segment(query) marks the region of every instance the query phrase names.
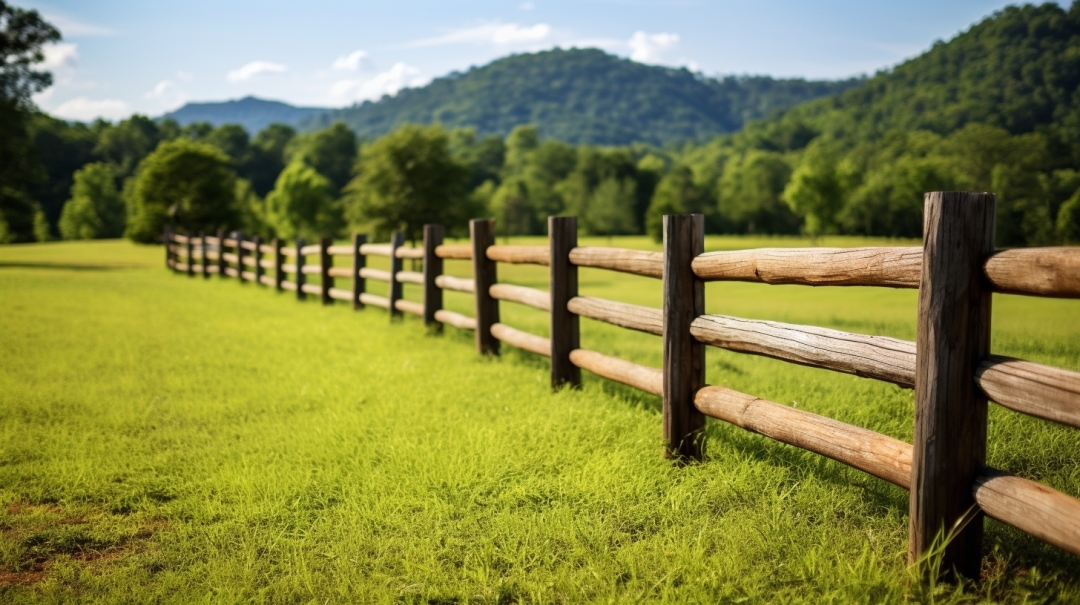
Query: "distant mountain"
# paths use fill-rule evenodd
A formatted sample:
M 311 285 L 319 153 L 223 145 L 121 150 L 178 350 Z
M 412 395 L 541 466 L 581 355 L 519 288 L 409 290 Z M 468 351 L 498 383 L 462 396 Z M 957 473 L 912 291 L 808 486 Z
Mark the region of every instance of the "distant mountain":
M 252 135 L 273 123 L 283 123 L 296 126 L 326 112 L 327 108 L 297 107 L 282 102 L 259 99 L 249 96 L 241 99 L 219 102 L 188 103 L 179 109 L 164 115 L 163 118 L 172 118 L 182 125 L 196 122 L 208 122 L 215 126 L 228 123 L 242 124 Z
M 639 142 L 663 145 L 736 131 L 748 120 L 816 98 L 840 92 L 860 83 L 861 79 L 834 81 L 779 80 L 766 77 L 729 77 L 717 80 L 696 75 L 687 70 L 644 65 L 594 49 L 558 49 L 536 53 L 513 55 L 467 71 L 440 78 L 423 87 L 402 90 L 395 96 L 313 115 L 301 124 L 313 130 L 342 120 L 362 137 L 374 138 L 407 123 L 440 123 L 449 127 L 475 127 L 479 135 L 505 135 L 518 124 L 536 124 L 542 136 L 567 142 L 615 145 Z

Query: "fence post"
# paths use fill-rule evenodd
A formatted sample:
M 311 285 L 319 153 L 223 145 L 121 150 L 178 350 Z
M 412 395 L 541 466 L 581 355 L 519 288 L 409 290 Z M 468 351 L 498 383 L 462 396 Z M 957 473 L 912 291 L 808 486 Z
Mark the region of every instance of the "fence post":
M 165 262 L 166 268 L 170 269 L 173 267 L 171 249 L 172 240 L 169 226 L 166 224 L 163 229 L 163 242 L 165 250 Z
M 254 272 L 255 274 L 255 284 L 262 285 L 262 278 L 265 272 L 262 266 L 263 255 L 261 247 L 262 245 L 262 241 L 260 236 L 256 236 L 253 238 L 254 248 L 254 252 L 253 256 L 255 260 Z
M 330 295 L 330 290 L 334 285 L 334 281 L 329 272 L 333 262 L 332 257 L 329 252 L 329 247 L 331 244 L 331 239 L 323 236 L 320 240 L 320 264 L 321 296 L 323 305 L 330 305 L 334 302 Z
M 282 252 L 282 241 L 278 238 L 274 238 L 273 241 L 275 270 L 275 290 L 279 292 L 283 290 L 282 282 L 284 281 L 284 273 L 281 266 L 284 264 L 284 256 Z
M 690 335 L 690 326 L 693 320 L 704 313 L 704 286 L 691 269 L 692 260 L 704 251 L 704 226 L 703 215 L 697 214 L 663 216 L 664 266 L 663 285 L 663 416 L 666 453 L 670 458 L 701 459 L 700 432 L 704 425 L 704 415 L 693 405 L 696 392 L 704 386 L 704 345 Z
M 353 280 L 352 299 L 352 305 L 354 310 L 358 310 L 364 308 L 364 303 L 360 300 L 361 296 L 365 291 L 366 279 L 360 276 L 360 270 L 365 267 L 365 257 L 361 251 L 361 247 L 367 242 L 367 235 L 354 233 L 352 236 L 353 258 L 353 265 L 352 276 Z
M 204 279 L 209 278 L 209 267 L 207 255 L 208 245 L 207 246 L 205 231 L 199 231 L 200 246 L 201 266 L 201 272 Z
M 424 283 L 423 304 L 423 320 L 426 327 L 430 330 L 436 332 L 442 332 L 442 323 L 435 319 L 436 311 L 441 310 L 443 305 L 443 293 L 436 283 L 436 278 L 444 272 L 444 260 L 435 253 L 436 248 L 443 243 L 444 235 L 444 229 L 442 225 L 436 224 L 425 224 L 423 230 L 423 237 L 424 253 L 422 270 Z
M 243 233 L 238 231 L 235 236 L 236 242 L 237 270 L 237 275 L 239 283 L 245 283 L 244 273 L 245 268 L 244 259 L 246 253 L 243 245 L 244 241 L 244 237 Z
M 987 424 L 987 398 L 976 388 L 973 378 L 978 364 L 989 354 L 991 319 L 991 292 L 983 277 L 982 264 L 994 250 L 996 197 L 993 193 L 932 192 L 925 195 L 924 217 L 923 262 L 919 293 L 916 351 L 915 418 L 910 503 L 909 559 L 914 563 L 929 550 L 940 532 L 949 532 L 968 512 L 974 515 L 945 548 L 940 569 L 946 580 L 959 576 L 977 580 L 980 575 L 983 521 L 972 492 L 975 475 L 985 464 Z
M 389 296 L 389 310 L 391 319 L 399 318 L 403 315 L 396 307 L 396 302 L 402 298 L 402 284 L 398 280 L 397 275 L 402 269 L 402 259 L 397 257 L 397 250 L 404 242 L 404 232 L 397 231 L 392 234 L 390 247 L 390 273 Z
M 495 221 L 491 219 L 471 219 L 470 224 L 470 235 L 472 247 L 472 259 L 475 290 L 475 315 L 477 324 L 475 338 L 478 353 L 485 355 L 499 355 L 500 342 L 491 334 L 491 327 L 499 321 L 499 302 L 490 295 L 490 287 L 497 282 L 497 263 L 486 256 L 486 249 L 494 244 L 494 235 Z
M 194 252 L 194 244 L 190 233 L 187 237 L 186 247 L 187 263 L 187 275 L 190 277 L 194 277 L 195 273 L 194 268 L 194 260 L 193 256 Z
M 218 249 L 217 251 L 218 255 L 217 262 L 219 279 L 228 277 L 225 270 L 227 265 L 224 257 L 225 251 L 225 239 L 226 233 L 224 228 L 219 228 L 217 232 L 218 242 Z
M 578 295 L 578 268 L 568 260 L 570 252 L 577 244 L 577 217 L 548 217 L 548 229 L 550 249 L 549 284 L 551 303 L 550 323 L 551 361 L 551 387 L 556 390 L 565 385 L 576 388 L 581 386 L 581 370 L 570 361 L 570 353 L 580 347 L 580 318 L 567 309 L 568 301 Z
M 305 275 L 303 271 L 305 262 L 305 258 L 302 252 L 305 242 L 302 237 L 298 237 L 296 243 L 296 287 L 297 299 L 302 301 L 306 299 L 306 294 L 303 289 L 305 281 Z

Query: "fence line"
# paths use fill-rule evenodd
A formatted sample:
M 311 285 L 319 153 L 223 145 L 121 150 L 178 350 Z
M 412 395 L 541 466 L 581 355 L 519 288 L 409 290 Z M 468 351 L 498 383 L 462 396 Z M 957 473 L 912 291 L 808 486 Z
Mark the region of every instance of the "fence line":
M 987 400 L 1022 413 L 1080 429 L 1080 373 L 990 354 L 990 293 L 1080 298 L 1080 247 L 994 251 L 995 195 L 939 191 L 926 195 L 923 247 L 761 249 L 703 253 L 704 225 L 701 215 L 664 216 L 664 252 L 578 246 L 575 217 L 549 217 L 549 246 L 495 245 L 493 220 L 471 220 L 469 244 L 444 244 L 441 225 L 425 225 L 423 247 L 407 248 L 399 231 L 389 243 L 368 243 L 365 234 L 354 234 L 349 245 L 307 244 L 300 238 L 292 249 L 276 238 L 270 246 L 240 233 L 190 236 L 165 231 L 166 266 L 190 276 L 215 274 L 295 292 L 301 301 L 308 293 L 320 295 L 325 305 L 341 299 L 359 310 L 368 305 L 387 309 L 393 318 L 412 313 L 437 332 L 445 324 L 475 332 L 477 353 L 497 356 L 502 342 L 550 358 L 552 388 L 580 386 L 582 369 L 663 398 L 666 453 L 680 459 L 700 458 L 705 415 L 831 458 L 911 491 L 909 556 L 914 563 L 929 550 L 934 538 L 975 509 L 1080 556 L 1080 500 L 985 465 Z M 915 440 L 912 445 L 872 431 L 704 382 L 704 349 L 706 345 L 888 382 L 916 390 Z M 719 280 L 822 286 L 870 286 L 919 289 L 917 341 L 913 342 L 815 327 L 704 314 L 704 282 Z M 664 367 L 652 368 L 580 348 L 579 316 L 662 337 Z M 663 280 L 664 306 L 658 309 L 578 295 L 578 267 L 600 268 Z M 960 529 L 944 551 L 942 574 L 978 579 L 982 550 L 982 516 Z M 550 313 L 549 339 L 500 323 L 500 301 L 522 304 Z M 549 291 L 497 282 L 498 262 L 549 266 Z M 443 290 L 473 294 L 474 317 L 443 309 Z M 445 259 L 471 260 L 472 279 L 442 274 Z M 402 283 L 422 285 L 423 303 L 402 298 Z M 388 257 L 389 271 L 366 267 L 367 255 Z M 369 293 L 367 281 L 386 282 L 387 297 Z M 423 260 L 422 272 L 402 270 L 402 259 Z M 334 278 L 351 278 L 352 290 L 335 288 Z M 334 257 L 351 257 L 351 266 L 334 266 Z M 307 274 L 320 274 L 320 285 L 305 284 Z M 319 265 L 306 265 L 306 256 L 319 254 Z

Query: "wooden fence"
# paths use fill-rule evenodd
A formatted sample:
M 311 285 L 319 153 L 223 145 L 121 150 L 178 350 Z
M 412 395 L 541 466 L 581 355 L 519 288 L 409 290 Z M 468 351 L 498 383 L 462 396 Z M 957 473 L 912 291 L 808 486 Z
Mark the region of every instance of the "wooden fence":
M 167 267 L 192 275 L 223 275 L 295 292 L 299 300 L 317 294 L 325 305 L 344 300 L 357 309 L 370 306 L 419 316 L 435 330 L 445 324 L 475 332 L 476 349 L 483 355 L 499 354 L 500 342 L 551 358 L 551 387 L 579 386 L 581 368 L 663 398 L 663 433 L 669 457 L 699 458 L 704 417 L 711 417 L 828 457 L 910 490 L 909 555 L 914 563 L 931 548 L 936 537 L 952 532 L 940 565 L 945 577 L 979 578 L 982 549 L 982 513 L 1080 556 L 1080 501 L 1043 485 L 985 465 L 988 399 L 1020 413 L 1080 428 L 1080 373 L 990 354 L 991 293 L 1080 298 L 1080 248 L 993 249 L 996 196 L 982 193 L 936 192 L 925 195 L 923 247 L 760 249 L 705 253 L 702 215 L 664 216 L 662 252 L 578 246 L 575 217 L 549 217 L 549 246 L 495 245 L 493 220 L 471 220 L 469 244 L 444 244 L 441 225 L 425 225 L 422 248 L 405 247 L 400 232 L 388 243 L 368 243 L 364 235 L 354 235 L 349 245 L 266 242 L 237 235 L 187 236 L 166 232 Z M 913 444 L 726 388 L 705 385 L 705 345 L 889 382 L 915 391 L 916 412 Z M 818 286 L 872 286 L 919 289 L 916 342 L 808 326 L 704 314 L 704 282 L 723 280 Z M 663 368 L 647 367 L 579 347 L 579 316 L 662 337 Z M 578 295 L 578 267 L 600 268 L 663 280 L 662 310 Z M 499 305 L 503 301 L 527 305 L 550 313 L 550 339 L 530 334 L 500 322 Z M 499 262 L 549 266 L 549 291 L 497 282 Z M 442 309 L 443 289 L 471 293 L 475 301 L 473 317 Z M 443 259 L 471 259 L 472 279 L 443 275 Z M 422 285 L 423 303 L 402 299 L 402 283 Z M 389 257 L 390 271 L 365 267 L 367 255 Z M 387 283 L 386 297 L 368 292 L 367 283 L 373 280 Z M 422 259 L 423 272 L 402 270 L 402 259 Z M 335 288 L 337 277 L 350 278 L 352 289 Z M 319 285 L 304 283 L 310 274 L 321 275 Z

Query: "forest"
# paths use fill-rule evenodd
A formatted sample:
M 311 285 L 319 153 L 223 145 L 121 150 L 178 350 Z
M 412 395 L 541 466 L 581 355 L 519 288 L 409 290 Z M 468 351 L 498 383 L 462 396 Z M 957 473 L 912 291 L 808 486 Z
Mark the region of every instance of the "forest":
M 1005 8 L 947 42 L 938 42 L 927 52 L 841 92 L 754 120 L 735 133 L 661 147 L 643 142 L 617 146 L 575 144 L 543 135 L 543 124 L 522 123 L 505 136 L 477 134 L 478 128 L 406 124 L 378 138 L 361 138 L 342 121 L 304 133 L 279 123 L 252 134 L 237 125 L 187 124 L 136 116 L 120 122 L 68 123 L 34 109 L 29 95 L 47 85 L 48 73 L 33 72 L 34 53 L 60 33 L 38 17 L 24 49 L 5 49 L 5 66 L 21 66 L 22 79 L 4 75 L 0 111 L 0 242 L 121 237 L 151 243 L 168 221 L 189 233 L 225 226 L 264 236 L 334 236 L 358 229 L 381 235 L 400 228 L 415 238 L 426 221 L 461 229 L 471 217 L 494 216 L 501 235 L 542 234 L 547 215 L 575 214 L 589 235 L 659 234 L 659 218 L 668 213 L 702 212 L 711 233 L 920 236 L 923 192 L 947 189 L 995 191 L 999 197 L 998 244 L 1004 246 L 1080 243 L 1080 1 L 1066 10 L 1055 4 Z

